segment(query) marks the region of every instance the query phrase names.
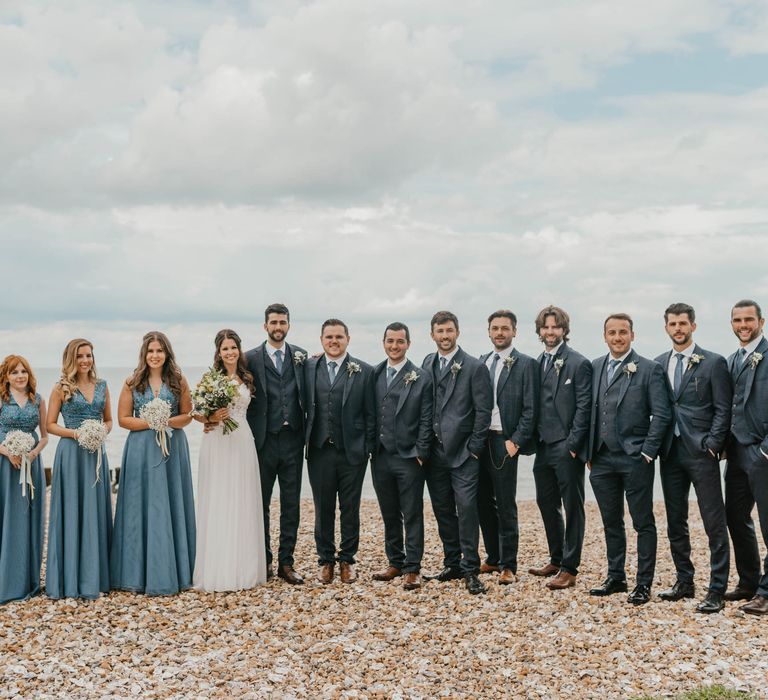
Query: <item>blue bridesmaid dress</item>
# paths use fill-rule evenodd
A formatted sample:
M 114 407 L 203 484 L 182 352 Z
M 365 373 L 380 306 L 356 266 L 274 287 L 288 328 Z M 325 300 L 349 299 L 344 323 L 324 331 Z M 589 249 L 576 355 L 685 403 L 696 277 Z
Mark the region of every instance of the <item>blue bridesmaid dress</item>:
M 113 588 L 155 595 L 170 595 L 192 587 L 195 558 L 196 531 L 191 469 L 187 437 L 182 429 L 174 429 L 169 440 L 169 456 L 165 459 L 156 441 L 156 431 L 148 430 L 130 431 L 124 448 L 116 510 L 114 535 L 110 558 L 110 574 Z M 151 387 L 143 393 L 133 390 L 134 416 L 139 417 L 140 408 L 154 398 Z M 158 397 L 170 403 L 172 416 L 178 415 L 178 400 L 164 383 Z
M 34 499 L 28 486 L 24 497 L 19 482 L 20 473 L 5 456 L 0 456 L 0 604 L 15 600 L 25 600 L 40 593 L 40 572 L 42 561 L 44 518 L 45 514 L 46 487 L 42 461 L 39 456 L 32 464 L 31 469 L 34 491 Z M 39 423 L 40 396 L 36 393 L 34 401 L 30 400 L 21 408 L 12 397 L 0 407 L 0 444 L 12 430 L 20 430 L 33 436 L 37 446 L 38 438 L 36 431 Z
M 46 594 L 52 598 L 67 597 L 93 599 L 110 590 L 109 573 L 109 554 L 112 532 L 111 488 L 106 454 L 102 446 L 102 460 L 98 483 L 96 479 L 97 453 L 85 450 L 72 438 L 60 438 L 55 454 L 52 477 L 45 586 Z M 106 399 L 107 382 L 101 380 L 96 383 L 93 401 L 89 403 L 78 389 L 61 407 L 65 427 L 76 430 L 86 419 L 102 420 Z

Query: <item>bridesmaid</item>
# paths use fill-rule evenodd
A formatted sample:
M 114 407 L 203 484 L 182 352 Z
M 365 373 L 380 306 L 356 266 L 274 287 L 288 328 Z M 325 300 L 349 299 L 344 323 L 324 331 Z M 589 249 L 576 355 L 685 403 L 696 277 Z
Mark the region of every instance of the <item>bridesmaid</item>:
M 118 403 L 118 423 L 130 431 L 124 448 L 116 510 L 114 539 L 110 559 L 112 588 L 155 595 L 170 595 L 191 587 L 195 560 L 195 526 L 192 481 L 188 444 L 183 428 L 190 423 L 191 399 L 188 385 L 177 365 L 170 343 L 163 333 L 154 330 L 144 336 L 136 369 L 123 386 Z M 141 407 L 157 397 L 171 404 L 169 456 L 165 458 L 156 441 L 156 434 L 139 415 Z
M 80 447 L 77 441 L 79 427 L 85 419 L 103 420 L 109 432 L 112 427 L 110 399 L 106 381 L 98 379 L 92 343 L 84 339 L 74 339 L 67 344 L 63 354 L 62 374 L 50 397 L 47 428 L 49 433 L 60 436 L 54 459 L 50 507 L 45 585 L 46 594 L 53 598 L 69 597 L 95 599 L 109 591 L 109 554 L 112 532 L 112 514 L 109 472 L 105 450 L 101 447 L 101 464 L 98 481 L 96 477 L 97 454 Z M 64 420 L 64 428 L 57 424 L 60 412 Z
M 4 446 L 0 445 L 0 604 L 15 600 L 25 600 L 40 593 L 40 570 L 42 562 L 43 536 L 46 494 L 44 473 L 40 453 L 47 443 L 45 403 L 36 392 L 36 379 L 26 359 L 18 355 L 8 355 L 0 366 L 0 444 L 11 431 L 20 430 L 33 436 L 36 444 L 29 454 L 34 498 L 28 485 L 24 496 L 19 483 L 21 456 L 10 456 Z M 40 425 L 40 440 L 35 432 Z

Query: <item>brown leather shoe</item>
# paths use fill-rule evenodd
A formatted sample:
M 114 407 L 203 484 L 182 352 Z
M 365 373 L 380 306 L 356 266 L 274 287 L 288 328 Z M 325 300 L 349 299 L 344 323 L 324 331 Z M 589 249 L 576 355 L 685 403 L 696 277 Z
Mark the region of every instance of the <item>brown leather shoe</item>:
M 334 575 L 334 563 L 327 563 L 320 566 L 318 572 L 317 578 L 320 583 L 325 584 L 329 584 L 333 581 Z
M 291 565 L 282 565 L 278 567 L 277 576 L 292 585 L 300 585 L 304 583 L 303 577 L 295 571 Z
M 745 604 L 740 606 L 739 609 L 746 613 L 759 616 L 768 615 L 768 597 L 757 594 L 752 599 L 752 600 Z
M 734 602 L 732 601 L 744 600 L 751 601 L 755 595 L 756 591 L 747 589 L 737 585 L 735 588 L 729 591 L 724 594 L 724 600 Z
M 409 572 L 404 574 L 403 587 L 406 590 L 412 590 L 417 589 L 421 587 L 421 578 L 419 573 L 415 572 Z
M 397 577 L 402 576 L 402 571 L 397 568 L 389 565 L 386 569 L 376 572 L 372 576 L 373 580 L 382 581 L 390 581 Z
M 545 584 L 548 589 L 555 590 L 560 590 L 569 588 L 575 586 L 576 576 L 561 569 L 558 573 Z
M 357 579 L 357 575 L 354 568 L 354 565 L 348 562 L 342 561 L 339 563 L 340 577 L 342 583 L 349 584 L 355 582 Z
M 504 585 L 515 583 L 517 580 L 517 576 L 512 570 L 508 568 L 504 568 L 501 572 L 498 578 L 498 583 L 501 584 L 506 584 Z
M 489 564 L 484 562 L 480 566 L 480 574 L 486 574 L 490 573 L 499 572 L 500 570 L 498 565 Z
M 559 567 L 551 563 L 549 563 L 544 566 L 539 568 L 534 567 L 528 568 L 528 573 L 537 576 L 546 577 L 555 575 L 560 571 Z

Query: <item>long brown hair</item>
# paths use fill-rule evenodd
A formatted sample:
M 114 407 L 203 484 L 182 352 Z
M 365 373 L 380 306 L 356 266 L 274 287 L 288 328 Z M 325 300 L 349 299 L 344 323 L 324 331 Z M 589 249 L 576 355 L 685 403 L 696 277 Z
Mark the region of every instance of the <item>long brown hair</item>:
M 248 371 L 239 335 L 233 330 L 229 329 L 222 329 L 216 334 L 214 342 L 216 350 L 215 351 L 213 364 L 214 368 L 226 373 L 223 361 L 220 355 L 220 347 L 224 340 L 229 339 L 234 341 L 239 351 L 239 356 L 237 361 L 236 372 L 238 376 L 247 387 L 252 395 L 254 391 L 252 374 Z
M 78 351 L 81 347 L 86 346 L 90 348 L 93 358 L 93 362 L 88 374 L 88 378 L 95 384 L 98 380 L 95 361 L 95 354 L 93 351 L 93 344 L 88 340 L 81 338 L 77 338 L 70 341 L 65 348 L 63 354 L 61 375 L 58 386 L 62 402 L 64 403 L 70 400 L 77 389 L 77 376 L 78 372 L 77 363 L 77 355 Z
M 35 398 L 37 382 L 35 377 L 27 360 L 23 356 L 11 354 L 5 357 L 0 367 L 0 399 L 4 402 L 10 402 L 10 373 L 17 368 L 19 364 L 27 371 L 28 375 L 27 395 L 30 401 L 34 402 Z
M 175 355 L 169 340 L 165 334 L 159 331 L 150 331 L 143 336 L 142 344 L 140 348 L 138 364 L 132 376 L 127 382 L 128 387 L 141 393 L 145 392 L 149 383 L 149 375 L 150 371 L 146 361 L 149 344 L 156 341 L 160 343 L 166 356 L 165 362 L 162 369 L 162 379 L 179 402 L 181 398 L 182 388 L 182 373 L 176 362 Z

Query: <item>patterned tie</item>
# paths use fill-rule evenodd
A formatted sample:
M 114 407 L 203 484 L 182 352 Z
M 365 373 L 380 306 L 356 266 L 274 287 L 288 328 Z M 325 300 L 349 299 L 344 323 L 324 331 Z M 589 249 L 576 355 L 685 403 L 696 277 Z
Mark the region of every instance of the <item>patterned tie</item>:
M 679 392 L 682 381 L 683 373 L 684 369 L 685 356 L 681 353 L 676 353 L 677 363 L 675 367 L 674 374 L 674 393 L 677 395 Z
M 336 370 L 337 364 L 334 360 L 328 363 L 328 368 L 329 378 L 332 385 L 335 381 L 336 375 Z
M 397 373 L 397 370 L 393 367 L 388 367 L 387 370 L 387 386 L 389 387 L 392 381 Z
M 621 362 L 621 360 L 611 359 L 608 366 L 607 373 L 607 384 L 610 385 L 612 381 L 615 371 L 617 367 Z
M 283 365 L 282 350 L 275 350 L 275 366 L 278 373 L 282 374 L 283 369 Z
M 444 372 L 447 364 L 447 358 L 445 357 L 440 357 L 440 373 Z

